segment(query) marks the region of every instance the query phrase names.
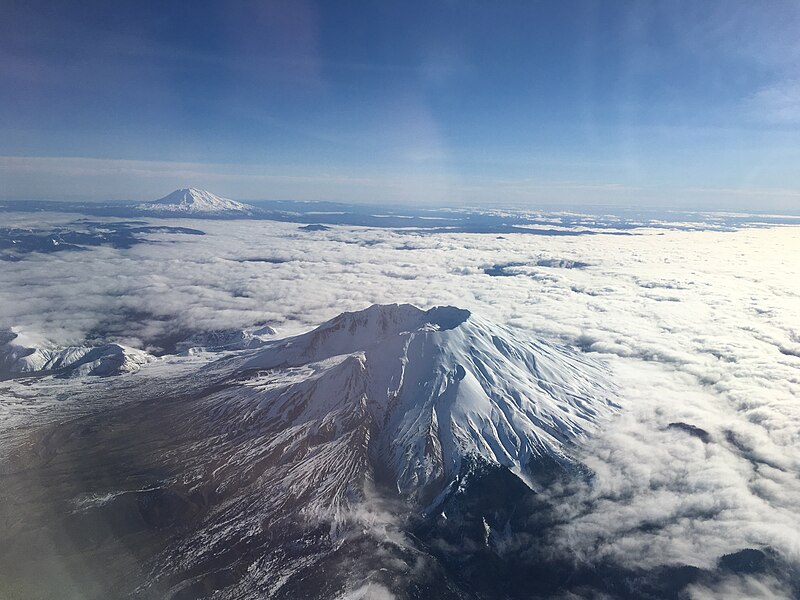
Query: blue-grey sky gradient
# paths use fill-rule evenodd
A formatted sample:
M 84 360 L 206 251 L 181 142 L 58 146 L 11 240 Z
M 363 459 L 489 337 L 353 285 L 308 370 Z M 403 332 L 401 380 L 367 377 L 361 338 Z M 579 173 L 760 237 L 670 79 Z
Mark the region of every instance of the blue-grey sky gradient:
M 800 210 L 800 4 L 793 1 L 683 1 L 436 2 L 95 2 L 7 2 L 0 26 L 0 198 L 151 199 L 183 186 L 207 187 L 218 194 L 241 199 L 283 198 L 445 204 L 630 204 L 759 210 Z

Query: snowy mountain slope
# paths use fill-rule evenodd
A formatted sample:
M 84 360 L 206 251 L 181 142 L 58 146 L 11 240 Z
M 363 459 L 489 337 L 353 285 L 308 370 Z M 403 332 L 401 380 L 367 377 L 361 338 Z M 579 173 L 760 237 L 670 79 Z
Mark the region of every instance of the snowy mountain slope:
M 91 375 L 96 376 L 107 376 L 138 371 L 141 366 L 156 359 L 145 352 L 118 344 L 105 344 L 98 346 L 80 346 L 58 347 L 40 338 L 11 329 L 0 332 L 0 376 L 12 377 L 15 375 L 41 373 L 75 376 Z
M 251 349 L 260 347 L 267 343 L 267 339 L 275 335 L 277 331 L 269 326 L 262 326 L 240 329 L 232 329 L 209 331 L 198 333 L 177 344 L 175 349 L 181 353 L 216 352 Z
M 162 198 L 153 202 L 136 205 L 137 210 L 150 212 L 198 215 L 233 215 L 238 214 L 249 215 L 257 210 L 253 206 L 217 196 L 207 191 L 194 188 L 177 190 Z
M 345 313 L 302 335 L 268 342 L 263 347 L 230 355 L 200 370 L 194 378 L 200 388 L 188 400 L 159 406 L 158 421 L 182 424 L 170 441 L 166 468 L 181 484 L 168 488 L 207 507 L 192 532 L 177 540 L 158 557 L 152 590 L 191 573 L 213 571 L 221 564 L 236 564 L 237 582 L 221 597 L 232 598 L 252 594 L 291 596 L 287 582 L 305 578 L 319 565 L 350 546 L 349 520 L 376 495 L 402 499 L 404 509 L 423 513 L 455 491 L 466 470 L 479 463 L 529 483 L 537 477 L 527 470 L 543 455 L 553 463 L 569 467 L 568 449 L 614 411 L 615 391 L 603 366 L 573 351 L 537 340 L 525 333 L 491 323 L 459 308 L 439 307 L 426 311 L 410 305 L 377 305 L 359 312 Z M 159 427 L 146 419 L 137 426 L 137 438 Z M 119 418 L 129 425 L 144 417 L 138 409 Z
M 376 478 L 386 479 L 402 494 L 429 496 L 454 480 L 466 456 L 476 455 L 491 463 L 510 468 L 523 479 L 530 459 L 546 454 L 565 462 L 563 447 L 580 439 L 599 419 L 613 411 L 613 391 L 603 367 L 577 353 L 536 340 L 453 307 L 439 307 L 425 311 L 410 305 L 377 305 L 360 312 L 344 314 L 301 336 L 268 344 L 239 368 L 244 373 L 256 373 L 245 385 L 267 394 L 278 386 L 293 387 L 297 369 L 309 369 L 326 393 L 314 402 L 284 404 L 287 394 L 270 403 L 271 413 L 296 414 L 295 421 L 306 422 L 314 418 L 329 419 L 341 408 L 344 397 L 355 403 L 347 414 L 362 413 L 365 427 L 370 431 L 367 458 Z
M 568 451 L 614 410 L 615 391 L 603 366 L 579 354 L 450 306 L 424 310 L 410 305 L 377 305 L 359 312 L 345 313 L 302 335 L 265 342 L 259 347 L 231 352 L 189 374 L 110 383 L 108 392 L 136 399 L 95 414 L 55 425 L 43 434 L 33 457 L 37 470 L 13 468 L 26 486 L 25 473 L 35 472 L 42 496 L 76 507 L 63 527 L 102 531 L 115 527 L 103 540 L 110 552 L 130 557 L 131 542 L 147 547 L 146 581 L 138 580 L 134 598 L 336 597 L 347 581 L 340 561 L 367 561 L 378 551 L 385 557 L 374 566 L 377 573 L 392 560 L 392 577 L 408 571 L 404 565 L 437 560 L 400 533 L 388 544 L 381 536 L 394 519 L 420 518 L 455 495 L 461 498 L 475 466 L 504 474 L 523 488 L 536 479 L 533 467 L 542 456 L 555 465 L 569 466 Z M 30 523 L 49 513 L 49 506 L 28 505 Z M 121 570 L 113 590 L 130 589 L 129 575 Z M 451 584 L 444 580 L 432 583 L 434 589 Z

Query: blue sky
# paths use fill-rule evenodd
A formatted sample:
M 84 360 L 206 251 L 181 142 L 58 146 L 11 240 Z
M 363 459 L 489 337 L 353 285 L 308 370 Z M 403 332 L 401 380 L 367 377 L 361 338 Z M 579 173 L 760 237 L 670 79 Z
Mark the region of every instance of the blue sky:
M 614 204 L 800 211 L 800 5 L 796 2 L 567 1 L 551 2 L 234 2 L 218 3 L 34 2 L 5 6 L 0 31 L 0 198 L 149 199 L 189 185 L 239 199 L 289 198 L 440 204 L 576 205 Z

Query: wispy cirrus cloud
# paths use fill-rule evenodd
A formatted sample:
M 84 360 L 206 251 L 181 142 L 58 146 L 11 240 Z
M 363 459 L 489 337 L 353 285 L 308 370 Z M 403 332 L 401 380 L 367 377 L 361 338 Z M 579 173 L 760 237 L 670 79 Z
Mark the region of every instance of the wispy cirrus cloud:
M 790 79 L 758 90 L 748 101 L 748 106 L 754 118 L 776 124 L 789 125 L 800 125 L 800 80 Z

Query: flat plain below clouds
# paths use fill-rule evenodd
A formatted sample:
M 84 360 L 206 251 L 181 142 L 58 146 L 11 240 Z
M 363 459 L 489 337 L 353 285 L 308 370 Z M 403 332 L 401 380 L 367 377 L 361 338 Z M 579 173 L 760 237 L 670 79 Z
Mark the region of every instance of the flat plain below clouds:
M 450 303 L 556 341 L 576 346 L 610 363 L 623 393 L 621 416 L 585 445 L 583 459 L 597 475 L 593 482 L 551 490 L 561 498 L 564 522 L 553 538 L 554 551 L 642 566 L 683 562 L 710 567 L 721 555 L 750 547 L 770 547 L 795 564 L 800 563 L 800 379 L 800 227 L 752 228 L 734 232 L 641 230 L 630 236 L 543 237 L 530 235 L 432 234 L 336 226 L 327 231 L 301 231 L 296 224 L 261 221 L 195 221 L 183 219 L 156 222 L 205 230 L 206 236 L 147 235 L 149 242 L 124 250 L 101 247 L 78 253 L 32 254 L 17 262 L 0 262 L 0 322 L 41 334 L 59 344 L 77 343 L 89 337 L 158 351 L 163 341 L 196 331 L 270 324 L 286 335 L 307 329 L 345 310 L 361 309 L 372 303 L 409 302 L 424 307 Z M 505 263 L 529 266 L 510 276 L 493 277 L 484 270 Z M 752 580 L 740 584 L 764 588 L 779 596 L 784 592 L 778 583 Z M 581 270 L 557 267 L 563 260 L 589 264 Z M 686 424 L 708 434 L 704 439 L 672 423 Z M 699 598 L 725 591 L 695 590 Z

